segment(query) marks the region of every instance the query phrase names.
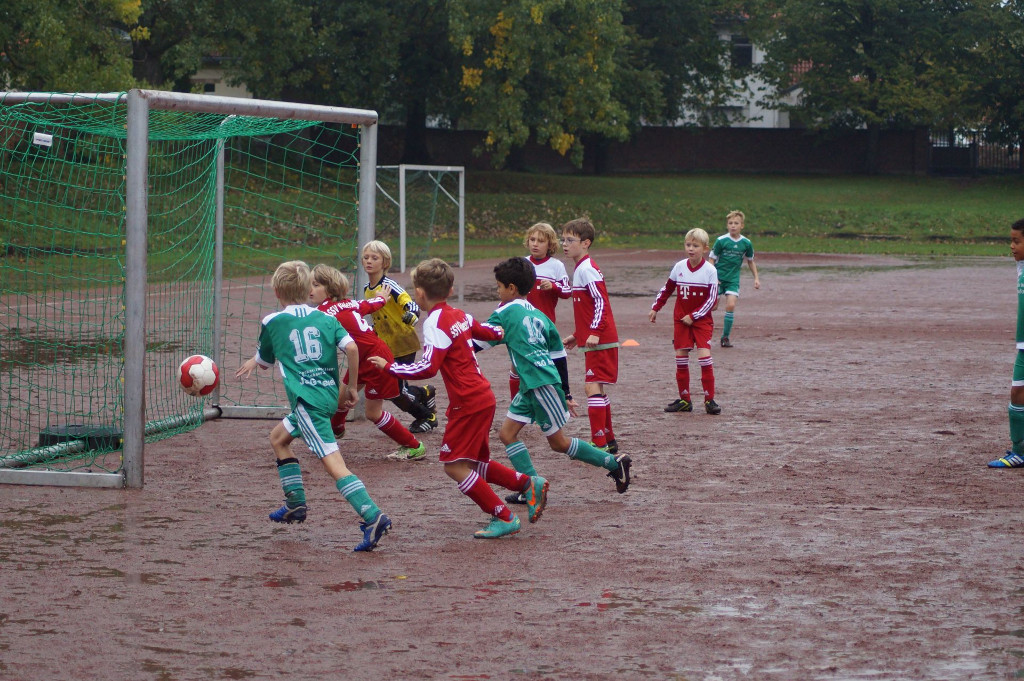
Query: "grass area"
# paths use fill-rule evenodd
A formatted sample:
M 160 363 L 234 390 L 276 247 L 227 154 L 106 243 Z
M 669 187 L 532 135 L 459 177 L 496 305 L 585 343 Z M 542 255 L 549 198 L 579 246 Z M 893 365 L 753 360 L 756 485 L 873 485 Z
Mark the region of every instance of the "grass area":
M 598 229 L 598 246 L 680 249 L 685 232 L 694 226 L 706 229 L 713 239 L 725 232 L 724 217 L 729 210 L 740 209 L 748 215 L 745 231 L 759 251 L 778 252 L 925 255 L 1007 255 L 1009 224 L 1023 216 L 1024 176 L 999 176 L 976 178 L 722 175 L 702 174 L 586 177 L 490 172 L 467 172 L 467 243 L 483 255 L 520 242 L 527 226 L 544 220 L 556 226 L 579 215 L 589 215 Z

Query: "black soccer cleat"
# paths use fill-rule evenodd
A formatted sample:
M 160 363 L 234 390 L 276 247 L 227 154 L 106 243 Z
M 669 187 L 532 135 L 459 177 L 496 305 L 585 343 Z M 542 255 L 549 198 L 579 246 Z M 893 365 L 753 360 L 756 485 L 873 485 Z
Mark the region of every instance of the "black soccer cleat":
M 721 407 L 712 399 L 705 401 L 705 409 L 707 413 L 713 415 L 717 415 L 721 413 Z
M 510 494 L 506 495 L 504 499 L 507 504 L 514 504 L 523 505 L 527 504 L 527 500 L 526 495 L 522 492 L 517 492 Z
M 618 453 L 617 441 L 613 438 L 606 441 L 606 445 L 603 449 L 608 453 L 614 455 Z
M 664 409 L 665 412 L 692 412 L 693 407 L 691 402 L 680 397 L 668 405 Z
M 720 345 L 723 348 L 729 348 L 733 347 L 729 337 L 725 336 L 721 338 Z
M 630 479 L 631 457 L 624 454 L 614 457 L 619 466 L 614 470 L 609 472 L 608 476 L 614 479 L 616 486 L 616 490 L 620 495 L 626 492 L 630 484 Z
M 435 429 L 438 424 L 436 413 L 432 413 L 428 418 L 423 418 L 417 419 L 410 425 L 409 430 L 410 432 L 415 434 L 428 432 Z

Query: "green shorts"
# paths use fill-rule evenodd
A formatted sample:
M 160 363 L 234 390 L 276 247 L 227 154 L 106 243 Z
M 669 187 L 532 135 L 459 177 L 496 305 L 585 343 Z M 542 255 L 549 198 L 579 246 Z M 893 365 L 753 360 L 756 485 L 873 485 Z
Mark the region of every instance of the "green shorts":
M 309 407 L 300 400 L 293 411 L 282 420 L 282 424 L 292 437 L 303 439 L 307 446 L 320 460 L 339 449 L 331 425 L 331 414 L 327 414 Z
M 536 423 L 544 435 L 549 437 L 566 425 L 569 418 L 565 397 L 560 386 L 550 385 L 545 385 L 532 389 L 521 391 L 513 398 L 506 416 L 510 419 L 525 424 Z
M 732 295 L 739 296 L 740 286 L 740 280 L 738 279 L 719 280 L 719 295 Z

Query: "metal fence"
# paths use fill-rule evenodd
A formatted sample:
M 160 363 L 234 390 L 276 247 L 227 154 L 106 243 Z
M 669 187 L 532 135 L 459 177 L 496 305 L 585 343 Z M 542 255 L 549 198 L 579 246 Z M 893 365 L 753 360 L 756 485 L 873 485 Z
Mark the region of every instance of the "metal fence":
M 930 150 L 929 169 L 931 173 L 942 174 L 1024 173 L 1021 145 L 996 144 L 985 140 L 984 133 L 977 131 L 948 131 L 943 133 L 933 132 L 930 136 Z

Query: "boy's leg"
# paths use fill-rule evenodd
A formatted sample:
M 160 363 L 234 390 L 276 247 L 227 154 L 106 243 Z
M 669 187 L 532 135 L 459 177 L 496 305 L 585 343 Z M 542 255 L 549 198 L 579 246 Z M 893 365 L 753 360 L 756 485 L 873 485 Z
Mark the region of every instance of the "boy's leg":
M 738 298 L 737 293 L 727 292 L 739 287 L 730 282 L 729 284 L 720 284 L 726 303 L 725 312 L 723 318 L 723 328 L 721 338 L 721 347 L 732 347 L 730 339 L 730 335 L 734 320 L 734 312 Z
M 987 463 L 990 468 L 1015 468 L 1024 467 L 1024 351 L 1018 351 L 1013 373 L 1008 409 L 1009 431 L 1011 443 L 1011 449 L 1007 451 L 1005 456 Z
M 607 396 L 603 394 L 601 383 L 585 383 L 585 392 L 587 396 L 588 416 L 591 428 L 591 440 L 598 447 L 608 446 L 605 432 L 605 426 L 607 419 L 605 412 L 607 408 Z
M 282 423 L 278 423 L 272 431 L 270 438 L 272 447 L 275 453 L 279 478 L 285 498 L 285 505 L 268 515 L 272 521 L 285 523 L 302 522 L 306 519 L 308 510 L 299 461 L 292 454 L 289 446 L 294 439 Z
M 379 509 L 367 492 L 364 485 L 348 468 L 331 433 L 328 416 L 310 410 L 300 401 L 293 414 L 306 445 L 320 459 L 328 473 L 335 479 L 337 488 L 363 520 L 359 527 L 363 532 L 363 540 L 353 549 L 357 551 L 372 550 L 391 527 L 391 519 Z
M 692 330 L 697 351 L 697 356 L 701 371 L 701 380 L 704 396 L 704 404 L 706 412 L 712 415 L 721 414 L 721 408 L 715 400 L 715 383 L 713 365 L 710 346 L 713 333 L 713 327 L 710 318 L 705 318 L 694 324 Z

